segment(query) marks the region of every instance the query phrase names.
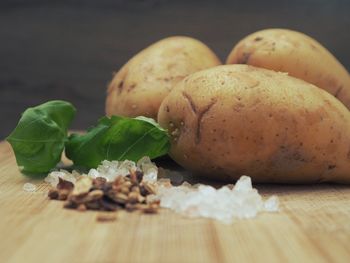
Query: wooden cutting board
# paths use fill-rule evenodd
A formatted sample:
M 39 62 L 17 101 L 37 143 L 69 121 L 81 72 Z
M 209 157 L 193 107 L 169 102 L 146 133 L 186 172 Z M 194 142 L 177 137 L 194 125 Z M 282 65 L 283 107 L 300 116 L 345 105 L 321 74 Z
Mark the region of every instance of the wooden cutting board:
M 40 181 L 29 180 L 18 172 L 12 151 L 8 143 L 0 142 L 0 262 L 116 262 L 198 262 L 202 263 L 209 262 L 350 262 L 350 187 L 330 184 L 297 186 L 265 185 L 255 186 L 265 196 L 277 193 L 281 202 L 281 212 L 261 214 L 255 219 L 237 221 L 230 225 L 206 219 L 188 219 L 165 209 L 156 215 L 146 215 L 138 213 L 117 212 L 117 221 L 101 223 L 96 221 L 98 212 L 79 212 L 62 208 L 62 202 L 47 200 L 48 186 Z M 34 183 L 39 187 L 35 193 L 26 192 L 21 189 L 26 182 Z

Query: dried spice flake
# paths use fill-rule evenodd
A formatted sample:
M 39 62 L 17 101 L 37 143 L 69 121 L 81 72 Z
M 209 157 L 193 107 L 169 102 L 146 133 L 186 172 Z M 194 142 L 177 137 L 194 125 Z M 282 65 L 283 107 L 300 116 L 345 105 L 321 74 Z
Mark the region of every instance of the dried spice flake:
M 114 214 L 109 214 L 104 213 L 97 215 L 96 220 L 99 222 L 112 222 L 116 220 L 117 218 L 118 217 Z

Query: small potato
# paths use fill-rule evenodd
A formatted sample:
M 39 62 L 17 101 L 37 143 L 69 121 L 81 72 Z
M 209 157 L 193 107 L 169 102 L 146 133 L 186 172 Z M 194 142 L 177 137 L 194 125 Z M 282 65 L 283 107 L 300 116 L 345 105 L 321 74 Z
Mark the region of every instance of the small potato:
M 184 167 L 202 176 L 229 181 L 236 180 L 242 175 L 251 176 L 254 182 L 292 183 L 331 182 L 350 183 L 350 113 L 343 104 L 327 92 L 299 79 L 277 72 L 245 65 L 225 65 L 197 72 L 187 77 L 177 85 L 161 104 L 158 116 L 158 123 L 170 131 L 172 144 L 170 154 L 173 159 Z
M 126 63 L 114 77 L 108 88 L 108 92 L 106 102 L 106 111 L 107 115 L 120 115 L 132 117 L 141 115 L 149 117 L 156 118 L 159 107 L 164 98 L 176 84 L 186 76 L 200 70 L 220 65 L 221 63 L 215 54 L 203 43 L 195 39 L 187 37 L 176 36 L 164 39 L 154 44 L 143 50 Z
M 232 50 L 227 59 L 227 64 L 246 64 L 273 70 L 278 71 L 287 72 L 292 76 L 302 79 L 317 86 L 327 91 L 339 99 L 350 110 L 350 78 L 349 74 L 346 70 L 334 56 L 318 42 L 307 35 L 294 31 L 283 29 L 267 29 L 256 32 L 242 39 Z

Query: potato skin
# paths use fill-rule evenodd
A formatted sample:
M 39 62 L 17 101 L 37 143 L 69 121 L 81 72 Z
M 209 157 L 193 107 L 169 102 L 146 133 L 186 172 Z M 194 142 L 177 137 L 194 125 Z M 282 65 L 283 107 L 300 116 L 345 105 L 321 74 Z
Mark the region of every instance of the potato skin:
M 172 143 L 170 155 L 174 160 L 187 169 L 201 176 L 228 181 L 236 180 L 243 174 L 250 176 L 254 182 L 286 183 L 334 182 L 350 183 L 350 113 L 343 104 L 327 92 L 301 80 L 281 73 L 245 65 L 224 65 L 192 74 L 179 83 L 163 101 L 159 110 L 158 121 L 161 126 L 169 130 Z
M 302 79 L 317 86 L 327 91 L 339 99 L 350 110 L 350 77 L 348 72 L 332 54 L 317 41 L 306 35 L 295 31 L 283 29 L 268 29 L 256 32 L 242 39 L 232 50 L 227 59 L 226 64 L 246 64 L 273 70 L 278 71 L 287 72 L 292 76 Z
M 106 115 L 120 115 L 134 117 L 141 115 L 149 117 L 156 118 L 159 107 L 164 98 L 176 84 L 186 76 L 200 70 L 216 66 L 222 64 L 217 57 L 205 44 L 193 38 L 178 36 L 167 38 L 157 42 L 138 53 L 123 66 L 120 71 L 116 73 L 108 88 L 106 103 Z

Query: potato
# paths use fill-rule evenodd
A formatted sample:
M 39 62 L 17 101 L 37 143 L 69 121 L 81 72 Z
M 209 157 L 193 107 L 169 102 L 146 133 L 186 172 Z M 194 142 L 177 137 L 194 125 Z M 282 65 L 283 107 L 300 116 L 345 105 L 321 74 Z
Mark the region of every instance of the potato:
M 108 93 L 106 101 L 106 111 L 107 115 L 120 115 L 132 117 L 141 115 L 149 117 L 156 118 L 159 107 L 164 98 L 176 84 L 186 76 L 200 70 L 220 65 L 221 63 L 215 54 L 203 43 L 195 39 L 187 37 L 176 36 L 164 39 L 154 44 L 143 50 L 126 63 L 114 77 L 108 88 Z
M 273 71 L 246 65 L 224 65 L 194 73 L 181 81 L 164 100 L 159 108 L 158 121 L 161 126 L 169 130 L 171 137 L 171 146 L 170 155 L 177 163 L 199 175 L 231 182 L 244 174 L 252 177 L 253 182 L 291 183 L 332 182 L 350 183 L 350 113 L 342 103 L 327 92 L 299 79 Z
M 227 59 L 227 64 L 246 64 L 273 70 L 287 72 L 292 76 L 302 79 L 317 86 L 327 91 L 339 99 L 350 110 L 350 77 L 347 71 L 331 53 L 315 40 L 304 34 L 294 31 L 282 29 L 266 29 L 252 34 L 240 41 L 232 50 Z

